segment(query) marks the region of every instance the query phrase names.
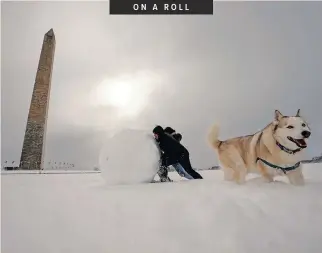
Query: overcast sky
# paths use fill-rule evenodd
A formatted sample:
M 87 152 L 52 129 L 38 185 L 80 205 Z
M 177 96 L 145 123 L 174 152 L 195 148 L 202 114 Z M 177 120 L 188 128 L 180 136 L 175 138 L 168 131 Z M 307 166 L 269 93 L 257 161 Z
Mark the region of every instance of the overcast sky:
M 207 131 L 215 121 L 221 125 L 220 139 L 253 133 L 272 121 L 275 108 L 287 115 L 294 115 L 299 107 L 302 114 L 309 122 L 313 132 L 307 151 L 308 157 L 321 154 L 322 147 L 322 2 L 257 2 L 215 3 L 214 16 L 108 16 L 108 2 L 19 2 L 1 2 L 1 86 L 2 160 L 19 160 L 30 100 L 44 34 L 53 27 L 56 38 L 56 45 L 48 123 L 46 160 L 65 161 L 89 167 L 97 163 L 98 153 L 108 134 L 127 125 L 137 128 L 150 129 L 156 124 L 169 125 L 183 133 L 183 142 L 190 150 L 193 167 L 211 166 L 217 163 L 216 157 L 205 141 Z M 104 98 L 95 96 L 96 89 L 104 83 L 122 79 L 124 75 L 133 82 L 134 103 L 141 103 L 133 114 L 125 114 L 122 110 L 129 110 L 129 106 L 121 109 L 103 103 Z

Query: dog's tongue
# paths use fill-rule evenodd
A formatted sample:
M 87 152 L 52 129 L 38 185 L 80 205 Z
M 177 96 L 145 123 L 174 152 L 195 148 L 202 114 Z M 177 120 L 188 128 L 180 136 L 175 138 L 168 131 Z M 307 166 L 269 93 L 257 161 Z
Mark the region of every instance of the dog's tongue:
M 304 146 L 306 146 L 306 143 L 304 139 L 298 139 L 295 141 L 297 141 L 299 145 Z

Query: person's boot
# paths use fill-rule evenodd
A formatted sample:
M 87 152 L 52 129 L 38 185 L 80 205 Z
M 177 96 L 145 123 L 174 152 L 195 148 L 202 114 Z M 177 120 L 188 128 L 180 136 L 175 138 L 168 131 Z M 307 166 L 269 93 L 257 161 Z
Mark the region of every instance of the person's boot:
M 161 180 L 159 181 L 164 182 L 174 182 L 168 177 L 163 178 L 165 177 L 159 179 Z

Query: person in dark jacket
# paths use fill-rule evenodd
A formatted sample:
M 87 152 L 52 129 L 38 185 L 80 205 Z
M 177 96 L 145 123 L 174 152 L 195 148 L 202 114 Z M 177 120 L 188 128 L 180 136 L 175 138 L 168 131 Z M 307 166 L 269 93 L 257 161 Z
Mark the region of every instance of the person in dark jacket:
M 179 163 L 172 164 L 172 168 L 173 166 L 174 168 L 181 177 L 184 177 L 189 180 L 194 179 L 189 173 L 187 173 L 180 163 Z M 180 142 L 182 139 L 182 135 L 180 133 L 176 133 L 176 132 L 173 128 L 169 127 L 166 127 L 164 130 L 165 133 L 171 135 L 176 141 Z
M 169 128 L 164 129 L 160 126 L 156 126 L 153 130 L 154 137 L 162 153 L 161 156 L 160 167 L 164 174 L 162 176 L 163 178 L 167 177 L 168 179 L 167 172 L 167 167 L 174 165 L 179 163 L 190 176 L 194 179 L 202 179 L 202 176 L 193 169 L 191 165 L 188 151 L 182 144 L 169 134 L 170 133 L 174 134 L 176 132 L 172 128 L 168 127 Z M 182 138 L 181 134 L 178 134 L 177 136 L 178 140 Z

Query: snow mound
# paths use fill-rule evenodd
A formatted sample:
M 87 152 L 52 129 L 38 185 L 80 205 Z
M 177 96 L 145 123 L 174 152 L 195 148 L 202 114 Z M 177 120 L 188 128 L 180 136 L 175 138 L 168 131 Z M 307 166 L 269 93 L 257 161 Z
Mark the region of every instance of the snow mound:
M 152 135 L 143 131 L 126 129 L 110 138 L 100 152 L 99 165 L 102 177 L 105 179 L 106 183 L 112 185 L 146 183 L 151 182 L 157 173 L 159 166 L 159 152 Z

